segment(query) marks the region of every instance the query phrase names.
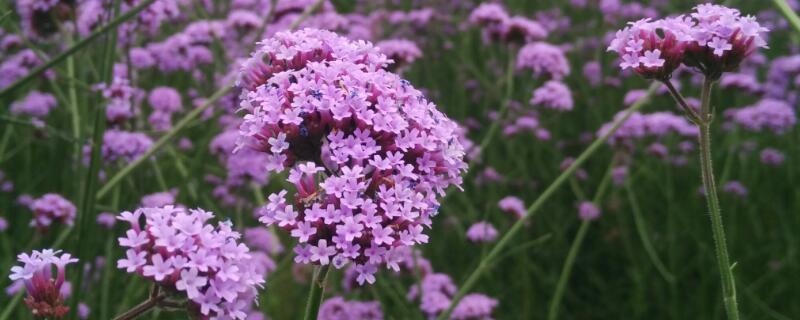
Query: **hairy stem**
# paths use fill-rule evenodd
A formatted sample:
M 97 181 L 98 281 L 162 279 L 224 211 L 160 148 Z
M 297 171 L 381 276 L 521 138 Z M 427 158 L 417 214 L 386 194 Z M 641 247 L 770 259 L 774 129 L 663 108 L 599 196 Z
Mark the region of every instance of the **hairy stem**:
M 310 290 L 307 302 L 304 319 L 307 320 L 316 320 L 323 297 L 328 273 L 331 265 L 319 266 L 315 271 L 313 279 L 310 286 Z
M 154 285 L 149 298 L 145 301 L 136 306 L 120 315 L 114 318 L 114 320 L 130 320 L 135 319 L 158 306 L 161 301 L 166 297 L 163 295 L 159 295 L 159 287 L 156 285 Z
M 728 319 L 739 320 L 738 307 L 736 297 L 735 282 L 729 258 L 725 234 L 713 171 L 711 147 L 710 127 L 712 120 L 710 97 L 714 81 L 706 77 L 704 80 L 701 97 L 701 120 L 699 124 L 700 130 L 699 145 L 701 168 L 701 176 L 706 196 L 707 203 L 710 214 L 712 231 L 721 280 L 724 303 Z

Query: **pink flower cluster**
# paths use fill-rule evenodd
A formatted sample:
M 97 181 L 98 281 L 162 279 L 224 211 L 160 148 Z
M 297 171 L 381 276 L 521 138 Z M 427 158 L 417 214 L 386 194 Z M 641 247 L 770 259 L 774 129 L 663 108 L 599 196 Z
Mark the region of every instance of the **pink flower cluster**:
M 446 310 L 450 305 L 452 301 L 452 296 L 457 292 L 457 288 L 450 277 L 445 274 L 437 273 L 432 273 L 425 276 L 421 282 L 421 289 L 416 286 L 412 287 L 408 294 L 408 299 L 414 299 L 420 294 L 421 310 L 431 318 L 435 317 Z M 491 319 L 492 313 L 498 302 L 497 300 L 480 293 L 467 294 L 462 298 L 451 314 L 450 319 L 466 320 L 469 319 Z
M 649 114 L 642 114 L 635 111 L 610 138 L 608 143 L 613 144 L 624 143 L 647 137 L 663 137 L 670 133 L 674 133 L 686 137 L 696 137 L 699 133 L 699 129 L 684 117 L 668 112 L 657 112 Z M 604 124 L 598 131 L 598 136 L 605 134 L 610 129 L 614 122 L 622 116 L 624 112 L 620 112 L 614 117 L 614 121 Z
M 617 52 L 621 59 L 620 67 L 624 70 L 630 68 L 646 78 L 653 78 L 661 80 L 668 79 L 672 73 L 681 63 L 697 69 L 704 74 L 717 80 L 722 73 L 737 69 L 743 60 L 760 47 L 766 47 L 766 42 L 763 37 L 768 30 L 760 25 L 753 16 L 742 16 L 738 10 L 712 4 L 702 4 L 695 7 L 693 12 L 688 16 L 683 15 L 653 21 L 649 18 L 629 23 L 629 26 L 617 32 L 607 50 Z
M 118 239 L 120 246 L 127 248 L 126 257 L 117 261 L 117 267 L 151 280 L 166 290 L 180 292 L 186 295 L 191 302 L 190 311 L 197 312 L 211 319 L 244 319 L 249 306 L 257 297 L 257 289 L 265 283 L 264 274 L 259 272 L 264 269 L 256 265 L 247 246 L 236 241 L 242 236 L 232 229 L 230 222 L 221 222 L 215 227 L 207 222 L 214 217 L 213 213 L 198 209 L 188 209 L 169 206 L 158 208 L 140 208 L 133 212 L 123 212 L 116 218 L 131 224 L 131 228 L 126 231 L 126 236 Z M 144 217 L 144 226 L 140 223 Z
M 520 49 L 516 61 L 516 69 L 521 70 L 528 69 L 532 70 L 535 77 L 548 77 L 551 79 L 560 80 L 570 74 L 570 66 L 563 50 L 557 46 L 543 42 L 528 43 Z
M 11 267 L 10 281 L 23 281 L 28 294 L 25 303 L 34 315 L 38 317 L 59 319 L 63 317 L 69 312 L 69 308 L 64 304 L 64 296 L 62 292 L 62 287 L 65 283 L 65 268 L 68 264 L 78 262 L 67 253 L 61 254 L 60 250 L 45 249 L 41 251 L 34 250 L 31 254 L 22 253 L 17 256 L 22 265 Z M 55 278 L 53 272 L 54 266 L 56 269 Z
M 16 114 L 25 114 L 34 117 L 45 117 L 57 104 L 55 97 L 47 93 L 43 93 L 39 91 L 33 90 L 24 98 L 22 100 L 13 102 L 10 107 L 10 112 Z
M 734 122 L 740 125 L 747 130 L 756 131 L 769 130 L 776 134 L 782 134 L 792 129 L 797 122 L 796 113 L 793 107 L 784 101 L 767 98 L 761 100 L 754 105 L 738 109 L 730 109 Z
M 348 301 L 339 295 L 325 300 L 321 305 L 319 311 L 318 320 L 342 320 L 351 319 L 374 320 L 380 320 L 384 318 L 380 303 L 379 301 L 371 301 L 367 302 L 357 301 Z
M 468 239 L 474 242 L 492 242 L 498 237 L 498 232 L 491 223 L 485 221 L 481 221 L 474 224 L 468 229 L 466 235 Z
M 48 193 L 37 199 L 35 199 L 28 205 L 33 214 L 33 218 L 30 223 L 31 226 L 41 230 L 45 230 L 54 222 L 58 222 L 69 226 L 73 225 L 76 217 L 76 207 L 70 201 L 55 193 Z
M 241 105 L 247 112 L 239 130 L 238 149 L 249 148 L 269 155 L 265 165 L 270 171 L 281 172 L 290 167 L 288 180 L 295 188 L 290 200 L 288 189 L 271 195 L 268 202 L 259 212 L 261 222 L 283 228 L 298 240 L 296 263 L 331 264 L 339 269 L 349 262 L 354 262 L 359 273 L 358 282 L 373 282 L 378 266 L 384 264 L 393 269 L 398 269 L 398 249 L 427 241 L 429 237 L 423 233 L 438 209 L 437 195 L 443 195 L 448 186 L 461 184 L 461 175 L 466 169 L 464 150 L 456 137 L 458 126 L 441 112 L 407 81 L 383 69 L 387 59 L 366 42 L 353 42 L 326 31 L 307 29 L 293 33 L 283 32 L 261 43 L 261 48 L 243 67 L 240 84 L 244 86 Z
M 469 21 L 471 24 L 481 26 L 483 29 L 484 40 L 500 40 L 519 43 L 525 43 L 544 39 L 548 36 L 548 32 L 539 22 L 528 19 L 522 16 L 509 16 L 506 10 L 501 4 L 493 3 L 483 3 L 474 9 L 469 16 Z

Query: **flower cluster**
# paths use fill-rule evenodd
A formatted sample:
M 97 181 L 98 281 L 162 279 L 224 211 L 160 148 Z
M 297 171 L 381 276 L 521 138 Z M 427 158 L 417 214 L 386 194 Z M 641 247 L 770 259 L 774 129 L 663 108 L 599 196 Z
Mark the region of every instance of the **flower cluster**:
M 498 237 L 498 232 L 491 223 L 485 221 L 481 221 L 472 225 L 467 231 L 466 235 L 468 239 L 474 242 L 492 242 Z
M 214 217 L 213 213 L 198 209 L 188 209 L 169 206 L 158 208 L 140 208 L 133 212 L 122 212 L 117 219 L 130 223 L 131 228 L 126 231 L 126 236 L 118 239 L 120 246 L 127 248 L 126 257 L 118 260 L 117 264 L 119 268 L 139 275 L 154 282 L 167 291 L 183 294 L 190 300 L 189 312 L 196 312 L 212 319 L 244 319 L 249 305 L 257 296 L 257 289 L 265 283 L 264 276 L 253 261 L 249 249 L 246 245 L 236 242 L 242 236 L 232 229 L 230 222 L 221 222 L 215 227 L 207 222 Z M 142 217 L 145 223 L 142 227 Z
M 609 139 L 609 143 L 614 144 L 625 143 L 633 140 L 642 139 L 649 136 L 656 137 L 663 137 L 670 133 L 674 133 L 686 137 L 696 137 L 699 133 L 699 129 L 685 118 L 669 112 L 657 112 L 649 114 L 642 114 L 635 111 Z M 601 136 L 610 130 L 611 126 L 622 116 L 624 112 L 620 112 L 614 117 L 614 121 L 604 124 L 598 131 L 598 136 Z
M 122 64 L 116 64 L 113 69 L 113 78 L 110 84 L 102 83 L 95 85 L 95 88 L 100 91 L 103 97 L 107 100 L 106 111 L 106 120 L 112 123 L 121 123 L 134 117 L 139 102 L 143 96 L 142 90 L 132 86 L 128 77 L 128 69 L 126 65 Z
M 10 111 L 15 114 L 23 114 L 35 117 L 45 117 L 52 109 L 56 107 L 57 103 L 56 99 L 50 94 L 34 90 L 28 93 L 26 97 L 19 101 L 16 101 L 11 104 Z
M 418 46 L 412 41 L 405 39 L 389 39 L 391 40 L 386 40 L 376 43 L 376 47 L 378 47 L 381 52 L 394 62 L 392 68 L 396 70 L 401 69 L 405 66 L 411 64 L 418 58 L 422 56 L 422 53 Z
M 45 249 L 41 251 L 34 250 L 31 254 L 22 253 L 17 256 L 22 265 L 12 267 L 9 278 L 13 281 L 23 281 L 28 294 L 24 301 L 35 317 L 60 319 L 68 313 L 69 309 L 64 303 L 64 296 L 62 292 L 62 287 L 65 283 L 65 268 L 68 264 L 78 262 L 67 253 L 61 254 L 60 250 Z M 53 267 L 56 271 L 54 278 Z
M 9 56 L 2 57 L 2 62 L 0 62 L 0 88 L 5 88 L 26 75 L 36 67 L 42 63 L 42 61 L 32 49 L 26 49 Z M 54 78 L 55 74 L 51 69 L 43 73 L 44 77 L 50 79 Z
M 452 296 L 457 292 L 457 288 L 450 277 L 445 274 L 437 273 L 427 274 L 422 280 L 420 287 L 415 286 L 410 289 L 407 297 L 411 300 L 416 298 L 421 293 L 421 310 L 431 318 L 435 317 L 446 310 L 450 305 L 452 301 Z M 451 319 L 465 320 L 470 319 L 490 319 L 494 309 L 498 304 L 497 300 L 491 298 L 485 295 L 477 293 L 465 295 L 454 309 L 451 315 Z
M 45 230 L 54 222 L 58 222 L 69 226 L 73 225 L 76 217 L 76 207 L 70 201 L 55 193 L 48 193 L 37 199 L 32 200 L 28 205 L 33 214 L 33 218 L 30 223 L 31 226 L 41 230 Z
M 107 162 L 113 162 L 118 160 L 122 160 L 126 162 L 131 162 L 143 155 L 149 149 L 153 142 L 152 139 L 145 134 L 140 132 L 130 132 L 113 129 L 104 132 L 103 141 L 101 152 L 103 160 Z M 88 164 L 91 145 L 85 145 L 83 149 L 84 155 L 84 164 Z
M 157 87 L 150 92 L 147 100 L 154 111 L 148 116 L 148 121 L 155 130 L 164 131 L 171 129 L 171 116 L 182 109 L 182 101 L 180 93 L 176 90 L 170 87 Z
M 562 49 L 554 45 L 542 42 L 528 43 L 520 49 L 516 61 L 516 68 L 520 70 L 529 69 L 533 71 L 535 77 L 539 77 L 546 76 L 556 80 L 562 79 L 570 73 L 570 65 Z
M 316 62 L 329 61 L 350 62 L 364 68 L 367 72 L 376 70 L 387 66 L 391 61 L 369 42 L 363 41 L 352 41 L 325 30 L 307 28 L 294 32 L 279 32 L 272 37 L 259 42 L 256 51 L 242 65 L 237 84 L 249 91 L 254 91 L 269 80 L 273 75 L 286 71 L 304 69 L 309 63 Z
M 578 214 L 580 219 L 586 221 L 595 220 L 601 216 L 601 211 L 595 204 L 590 201 L 583 201 L 578 204 Z
M 375 320 L 383 319 L 383 314 L 379 302 L 377 301 L 364 302 L 360 301 L 348 301 L 339 295 L 325 300 L 321 305 L 319 311 L 318 320 L 339 320 L 352 319 Z
M 520 198 L 513 196 L 506 196 L 497 203 L 500 209 L 506 212 L 514 214 L 517 218 L 521 218 L 525 216 L 527 212 L 527 207 L 526 209 L 524 202 Z
M 546 82 L 540 87 L 534 90 L 532 97 L 529 102 L 532 105 L 538 105 L 547 108 L 560 111 L 567 111 L 572 110 L 573 106 L 572 91 L 562 82 L 554 80 L 551 80 Z
M 719 79 L 722 73 L 732 71 L 738 68 L 742 61 L 760 47 L 767 47 L 763 35 L 769 30 L 760 26 L 753 16 L 742 16 L 738 10 L 712 4 L 702 4 L 695 7 L 693 12 L 688 16 L 683 15 L 653 21 L 648 18 L 633 22 L 627 27 L 619 31 L 609 45 L 608 50 L 617 52 L 621 59 L 620 66 L 623 70 L 629 68 L 646 78 L 666 80 L 681 63 L 694 68 L 713 79 Z
M 541 40 L 547 37 L 548 32 L 539 22 L 520 16 L 511 17 L 502 5 L 495 3 L 483 3 L 474 9 L 469 16 L 469 23 L 483 28 L 484 40 L 500 40 L 518 43 L 524 43 Z
M 292 201 L 287 199 L 288 189 L 271 195 L 268 202 L 259 212 L 261 222 L 287 229 L 298 241 L 296 263 L 334 264 L 338 268 L 354 261 L 360 274 L 358 283 L 372 282 L 378 266 L 383 264 L 396 269 L 399 248 L 427 242 L 428 238 L 423 232 L 438 209 L 437 194 L 442 195 L 449 185 L 460 185 L 462 172 L 466 170 L 463 148 L 455 137 L 458 127 L 406 81 L 380 67 L 388 60 L 368 43 L 350 41 L 325 31 L 307 29 L 292 33 L 279 33 L 275 38 L 264 41 L 255 56 L 243 68 L 241 83 L 244 87 L 241 106 L 248 112 L 240 126 L 238 149 L 249 148 L 269 155 L 265 164 L 270 171 L 280 172 L 290 167 L 288 180 L 295 188 Z M 270 64 L 264 63 L 263 57 L 269 57 Z
M 738 109 L 730 109 L 733 115 L 734 122 L 751 131 L 761 131 L 767 129 L 776 134 L 782 134 L 794 127 L 797 121 L 795 110 L 789 104 L 784 101 L 766 98 L 759 101 L 755 105 Z

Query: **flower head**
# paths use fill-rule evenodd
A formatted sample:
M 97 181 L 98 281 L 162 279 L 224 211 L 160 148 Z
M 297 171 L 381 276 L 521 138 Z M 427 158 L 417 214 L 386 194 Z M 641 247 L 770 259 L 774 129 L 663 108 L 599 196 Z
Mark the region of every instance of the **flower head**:
M 62 293 L 62 287 L 65 282 L 65 265 L 79 261 L 67 253 L 61 254 L 60 250 L 45 249 L 41 251 L 34 250 L 31 254 L 24 253 L 18 254 L 18 260 L 23 265 L 12 267 L 9 278 L 13 281 L 22 281 L 26 287 L 28 295 L 24 301 L 35 317 L 60 319 L 68 313 L 69 309 L 64 303 L 64 297 Z M 56 272 L 54 277 L 53 268 Z
M 298 239 L 298 261 L 341 267 L 348 261 L 359 265 L 360 282 L 373 282 L 377 266 L 385 263 L 397 248 L 428 242 L 422 230 L 430 225 L 439 205 L 437 198 L 449 185 L 460 185 L 462 172 L 466 170 L 463 147 L 455 137 L 458 127 L 409 83 L 384 69 L 386 58 L 375 51 L 369 43 L 352 41 L 323 31 L 307 29 L 293 33 L 280 33 L 274 38 L 264 41 L 257 54 L 275 59 L 273 65 L 256 73 L 269 78 L 254 81 L 252 65 L 245 63 L 242 76 L 243 90 L 241 107 L 248 112 L 239 128 L 238 149 L 248 148 L 266 155 L 269 169 L 278 172 L 289 170 L 288 181 L 295 187 L 291 199 L 287 190 L 271 195 L 267 204 L 259 210 L 260 221 L 268 225 L 276 225 L 287 230 Z
M 689 24 L 682 15 L 677 17 L 653 21 L 645 19 L 629 23 L 629 26 L 617 32 L 607 50 L 619 53 L 621 59 L 620 66 L 623 70 L 631 68 L 637 73 L 648 79 L 668 79 L 672 73 L 681 63 L 687 44 L 690 39 Z
M 124 238 L 119 238 L 119 245 L 127 248 L 126 257 L 117 261 L 117 267 L 146 278 L 165 288 L 182 292 L 190 301 L 189 309 L 199 310 L 202 315 L 211 319 L 244 319 L 243 311 L 257 296 L 257 289 L 264 284 L 263 268 L 256 266 L 248 247 L 236 241 L 242 236 L 232 229 L 230 222 L 220 222 L 215 226 L 207 222 L 215 216 L 201 209 L 190 209 L 166 206 L 141 208 L 133 212 L 122 212 L 117 219 L 130 223 L 131 227 Z
M 33 218 L 30 225 L 42 230 L 46 229 L 54 222 L 59 222 L 69 226 L 73 225 L 76 215 L 76 207 L 70 201 L 55 193 L 50 193 L 32 201 L 29 205 L 29 207 L 33 214 Z

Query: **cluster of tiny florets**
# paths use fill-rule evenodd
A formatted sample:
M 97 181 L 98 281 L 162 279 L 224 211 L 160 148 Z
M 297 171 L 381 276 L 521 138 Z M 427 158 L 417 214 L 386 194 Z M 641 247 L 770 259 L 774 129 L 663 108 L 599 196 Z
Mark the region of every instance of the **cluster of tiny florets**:
M 17 256 L 22 265 L 11 267 L 10 281 L 23 281 L 28 295 L 24 301 L 35 317 L 60 319 L 68 313 L 69 309 L 64 302 L 64 295 L 61 287 L 65 285 L 65 267 L 69 264 L 79 261 L 67 253 L 61 254 L 61 250 L 45 249 L 41 251 L 33 250 L 31 254 L 22 253 Z
M 763 37 L 768 30 L 760 26 L 753 16 L 742 16 L 738 10 L 711 4 L 697 5 L 691 14 L 657 20 L 653 21 L 649 18 L 629 23 L 629 26 L 617 32 L 607 50 L 617 52 L 620 56 L 620 66 L 623 70 L 630 68 L 646 78 L 668 79 L 672 73 L 681 63 L 699 70 L 706 75 L 718 80 L 723 72 L 735 70 L 745 58 L 761 47 L 767 47 Z
M 379 265 L 397 269 L 397 249 L 429 241 L 423 231 L 438 210 L 437 194 L 442 195 L 448 186 L 461 184 L 461 173 L 465 171 L 464 150 L 456 137 L 458 126 L 441 112 L 408 82 L 381 68 L 387 59 L 368 43 L 350 41 L 325 31 L 307 29 L 293 33 L 285 32 L 263 42 L 254 59 L 244 64 L 240 83 L 244 86 L 241 107 L 248 112 L 239 128 L 238 149 L 247 148 L 269 155 L 265 165 L 270 171 L 281 172 L 289 168 L 288 180 L 295 188 L 291 195 L 286 190 L 270 195 L 268 202 L 259 212 L 261 223 L 282 227 L 298 240 L 296 262 L 342 267 L 349 262 L 354 262 L 359 273 L 359 283 L 372 282 Z M 270 64 L 264 64 L 263 57 L 269 57 Z
M 123 212 L 116 218 L 130 223 L 131 228 L 126 231 L 126 236 L 119 238 L 119 245 L 127 249 L 125 257 L 117 261 L 118 268 L 137 274 L 154 282 L 166 290 L 183 294 L 190 300 L 190 312 L 197 312 L 211 319 L 245 319 L 246 309 L 257 296 L 257 290 L 265 283 L 264 274 L 259 272 L 259 267 L 254 264 L 248 247 L 238 241 L 241 237 L 240 233 L 233 230 L 230 222 L 220 222 L 215 226 L 207 222 L 214 217 L 213 213 L 198 209 L 191 209 L 169 206 L 158 208 L 140 208 L 133 212 Z

